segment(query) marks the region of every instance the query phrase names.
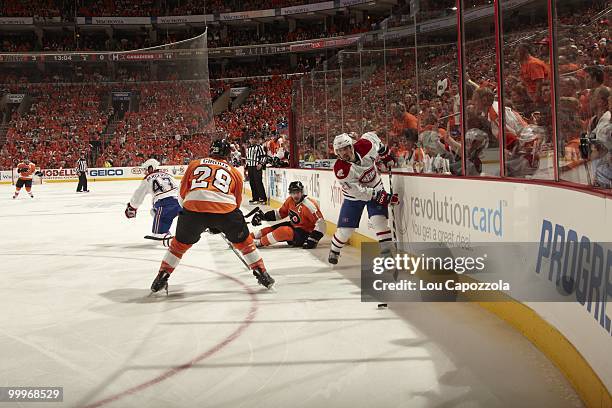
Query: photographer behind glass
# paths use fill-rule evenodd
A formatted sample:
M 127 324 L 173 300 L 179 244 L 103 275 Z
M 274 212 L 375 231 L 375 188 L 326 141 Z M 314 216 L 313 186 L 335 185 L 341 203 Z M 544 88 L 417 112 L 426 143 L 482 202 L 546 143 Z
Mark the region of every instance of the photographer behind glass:
M 596 131 L 583 135 L 580 141 L 580 149 L 582 156 L 590 161 L 590 166 L 592 173 L 593 186 L 608 189 L 612 189 L 612 123 L 607 123 Z
M 591 178 L 593 186 L 604 188 L 611 188 L 612 171 L 611 164 L 612 157 L 611 134 L 612 127 L 611 122 L 611 113 L 609 108 L 612 97 L 608 88 L 603 85 L 593 90 L 590 100 L 590 106 L 594 115 L 591 119 L 588 126 L 588 132 L 582 135 L 580 141 L 580 150 L 582 158 L 590 161 Z

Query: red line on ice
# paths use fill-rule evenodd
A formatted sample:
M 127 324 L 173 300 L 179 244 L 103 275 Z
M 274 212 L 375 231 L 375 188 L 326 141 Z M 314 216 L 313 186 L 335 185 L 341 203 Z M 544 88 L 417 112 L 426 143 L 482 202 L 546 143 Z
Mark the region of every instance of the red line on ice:
M 217 271 L 212 271 L 241 285 L 249 295 L 251 300 L 251 307 L 246 317 L 238 328 L 223 340 L 204 352 L 186 363 L 172 368 L 158 376 L 150 380 L 98 401 L 84 406 L 83 408 L 96 408 L 118 400 L 124 397 L 132 395 L 161 382 L 177 374 L 190 368 L 195 364 L 213 355 L 238 338 L 253 321 L 256 315 L 258 307 L 255 292 L 240 280 L 236 278 Z

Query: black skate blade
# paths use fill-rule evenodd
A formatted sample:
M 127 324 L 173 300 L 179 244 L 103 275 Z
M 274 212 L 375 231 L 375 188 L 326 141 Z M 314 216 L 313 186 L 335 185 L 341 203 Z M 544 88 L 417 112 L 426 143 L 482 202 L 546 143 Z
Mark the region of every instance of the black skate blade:
M 259 284 L 269 290 L 274 286 L 275 282 L 274 279 L 270 284 L 267 280 L 267 279 L 262 276 L 259 272 L 253 271 L 253 274 L 256 278 Z M 265 284 L 268 283 L 267 285 Z
M 155 294 L 161 292 L 162 289 L 161 288 L 158 292 L 151 290 L 148 296 L 146 297 L 151 297 Z M 169 296 L 168 286 L 166 283 L 166 285 L 163 289 L 165 290 L 166 296 Z
M 164 237 L 154 237 L 150 235 L 143 236 L 145 237 L 143 238 L 148 239 L 158 241 L 162 241 L 166 238 Z

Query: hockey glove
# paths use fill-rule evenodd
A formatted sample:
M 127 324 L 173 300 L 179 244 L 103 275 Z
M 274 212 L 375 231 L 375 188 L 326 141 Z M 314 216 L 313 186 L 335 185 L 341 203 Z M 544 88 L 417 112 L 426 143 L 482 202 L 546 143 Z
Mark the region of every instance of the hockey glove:
M 274 221 L 276 220 L 276 216 L 275 211 L 272 210 L 265 213 L 261 210 L 256 213 L 253 216 L 251 220 L 251 224 L 254 226 L 260 226 L 263 220 L 268 221 Z
M 125 211 L 125 214 L 128 219 L 136 217 L 137 209 L 131 206 L 129 202 Z
M 37 171 L 35 174 L 36 176 L 41 177 L 43 176 L 43 173 L 41 171 Z
M 262 211 L 259 211 L 252 216 L 251 223 L 254 226 L 260 226 L 264 215 Z
M 384 146 L 378 151 L 379 157 L 379 159 L 382 164 L 382 167 L 387 170 L 391 168 L 395 162 L 395 159 L 392 154 L 388 147 Z
M 317 246 L 319 241 L 323 236 L 323 235 L 320 231 L 316 231 L 316 230 L 311 232 L 306 241 L 304 242 L 303 247 L 305 249 L 313 249 Z
M 374 199 L 378 204 L 383 206 L 392 205 L 397 205 L 399 202 L 399 198 L 397 194 L 392 195 L 388 193 L 384 190 L 381 190 L 375 195 Z

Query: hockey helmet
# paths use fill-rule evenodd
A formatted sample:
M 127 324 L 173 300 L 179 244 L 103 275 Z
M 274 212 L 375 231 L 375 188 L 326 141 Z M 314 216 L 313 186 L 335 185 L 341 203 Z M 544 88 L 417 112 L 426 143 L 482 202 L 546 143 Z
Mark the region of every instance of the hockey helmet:
M 333 144 L 334 152 L 337 156 L 339 150 L 345 147 L 354 145 L 353 144 L 353 139 L 347 133 L 343 133 L 339 135 L 337 135 L 334 139 Z
M 298 181 L 293 181 L 289 184 L 288 191 L 290 193 L 299 191 L 303 192 L 304 191 L 304 187 L 302 182 Z
M 218 139 L 213 141 L 210 148 L 210 155 L 214 157 L 219 157 L 224 158 L 228 156 L 231 152 L 230 148 L 230 144 L 224 139 Z
M 155 171 L 160 165 L 160 162 L 157 160 L 153 158 L 147 160 L 140 166 L 145 170 L 149 170 L 149 168 L 152 168 L 151 171 Z

